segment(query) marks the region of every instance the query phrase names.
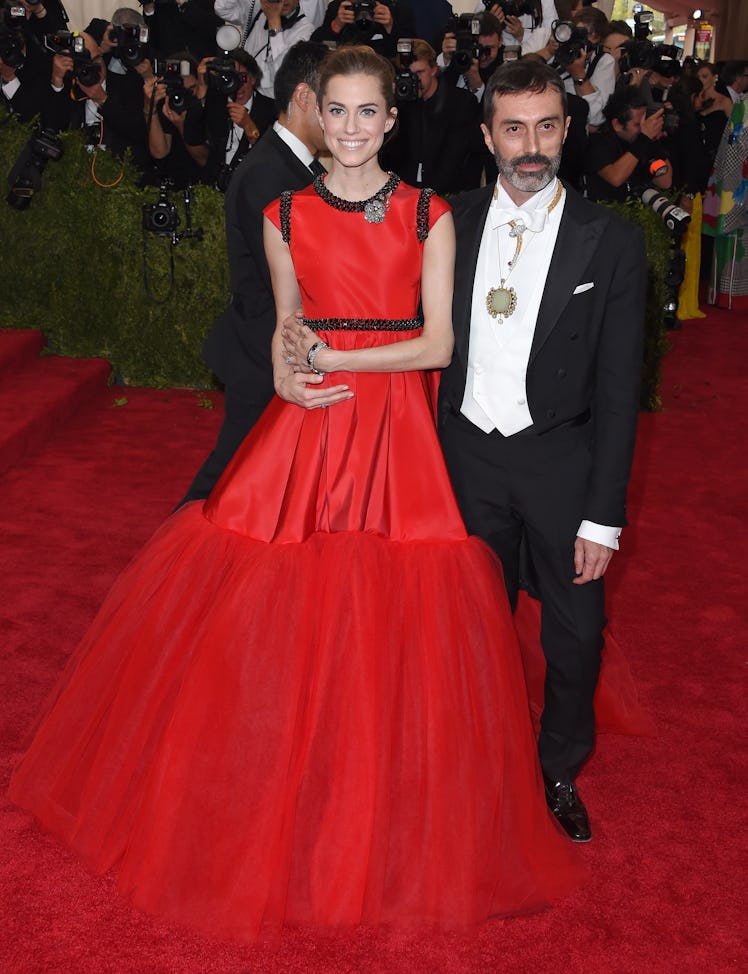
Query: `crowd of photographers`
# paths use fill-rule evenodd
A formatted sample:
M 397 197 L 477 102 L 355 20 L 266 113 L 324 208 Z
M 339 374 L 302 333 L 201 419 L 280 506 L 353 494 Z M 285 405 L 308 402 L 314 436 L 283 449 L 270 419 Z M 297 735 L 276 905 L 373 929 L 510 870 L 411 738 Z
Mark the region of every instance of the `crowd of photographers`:
M 61 0 L 3 0 L 0 28 L 0 90 L 8 115 L 26 121 L 38 116 L 52 159 L 55 133 L 73 127 L 84 128 L 90 147 L 121 155 L 129 149 L 146 185 L 169 179 L 176 188 L 203 181 L 224 191 L 233 171 L 276 117 L 272 80 L 288 49 L 299 40 L 317 40 L 329 45 L 366 42 L 397 65 L 398 131 L 385 147 L 383 162 L 413 185 L 429 185 L 441 193 L 455 193 L 494 179 L 497 172 L 481 136 L 482 101 L 488 76 L 505 60 L 522 56 L 544 58 L 561 72 L 569 96 L 570 126 L 560 174 L 594 200 L 620 200 L 646 190 L 678 191 L 681 209 L 704 188 L 732 103 L 748 89 L 748 61 L 734 61 L 719 68 L 687 58 L 681 63 L 678 49 L 649 41 L 649 12 L 637 13 L 634 31 L 624 21 L 612 21 L 585 0 L 478 0 L 474 14 L 451 15 L 429 42 L 418 38 L 419 21 L 409 0 L 245 0 L 141 0 L 141 9 L 119 8 L 108 21 L 94 19 L 82 33 L 70 32 Z M 29 202 L 20 191 L 16 203 Z

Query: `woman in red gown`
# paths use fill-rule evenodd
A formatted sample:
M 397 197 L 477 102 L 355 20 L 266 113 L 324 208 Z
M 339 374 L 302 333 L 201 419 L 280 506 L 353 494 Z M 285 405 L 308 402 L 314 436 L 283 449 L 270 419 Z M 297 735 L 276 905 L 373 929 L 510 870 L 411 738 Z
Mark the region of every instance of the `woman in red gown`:
M 579 880 L 573 851 L 546 809 L 518 649 L 498 563 L 486 545 L 464 533 L 433 427 L 434 373 L 450 357 L 453 230 L 447 204 L 380 171 L 376 153 L 394 120 L 392 68 L 365 47 L 337 51 L 323 70 L 320 118 L 335 164 L 328 178 L 267 208 L 266 238 L 280 322 L 301 303 L 307 325 L 296 338 L 279 327 L 274 342 L 276 396 L 206 503 L 196 502 L 173 514 L 119 579 L 68 666 L 29 749 L 14 773 L 10 795 L 99 872 L 115 867 L 119 886 L 135 905 L 216 935 L 248 940 L 285 925 L 337 928 L 366 924 L 457 927 L 543 907 Z M 301 372 L 309 346 L 322 340 L 313 362 L 320 375 Z M 335 404 L 311 409 L 325 396 Z

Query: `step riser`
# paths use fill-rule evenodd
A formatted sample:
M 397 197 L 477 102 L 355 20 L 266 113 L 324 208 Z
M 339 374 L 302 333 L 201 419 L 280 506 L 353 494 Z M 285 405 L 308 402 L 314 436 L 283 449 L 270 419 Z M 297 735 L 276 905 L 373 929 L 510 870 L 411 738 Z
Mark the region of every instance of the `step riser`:
M 107 395 L 107 379 L 111 370 L 107 361 L 95 359 L 79 360 L 38 355 L 44 343 L 41 333 L 0 330 L 0 477 L 26 456 L 43 448 L 58 430 L 83 416 L 96 398 Z
M 0 329 L 0 384 L 7 377 L 11 377 L 26 368 L 33 365 L 38 358 L 44 345 L 44 338 L 41 332 L 35 331 L 23 331 L 12 329 Z

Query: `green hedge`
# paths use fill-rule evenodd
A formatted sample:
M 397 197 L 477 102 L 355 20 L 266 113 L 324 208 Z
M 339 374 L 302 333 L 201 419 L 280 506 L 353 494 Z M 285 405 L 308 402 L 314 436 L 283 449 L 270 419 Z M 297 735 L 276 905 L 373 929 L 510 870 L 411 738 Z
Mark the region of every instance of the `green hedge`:
M 42 177 L 42 188 L 26 211 L 17 211 L 0 201 L 0 238 L 4 244 L 0 269 L 0 327 L 41 328 L 54 352 L 70 356 L 100 356 L 110 360 L 117 376 L 130 385 L 208 388 L 213 378 L 200 359 L 200 348 L 214 318 L 224 309 L 230 293 L 223 220 L 223 196 L 209 187 L 194 188 L 193 225 L 205 229 L 204 241 L 184 240 L 173 248 L 175 287 L 166 303 L 156 303 L 147 296 L 143 276 L 144 247 L 151 291 L 157 299 L 168 293 L 171 242 L 142 230 L 141 204 L 157 199 L 157 188 L 138 189 L 134 170 L 126 163 L 123 179 L 109 189 L 95 184 L 91 170 L 92 158 L 79 131 L 62 134 L 65 151 L 60 161 L 48 163 Z M 668 236 L 659 218 L 640 203 L 615 208 L 625 217 L 641 225 L 646 235 L 650 266 L 642 404 L 644 409 L 657 409 L 661 362 L 667 347 L 663 323 Z M 0 126 L 0 172 L 4 180 L 29 137 L 32 127 L 11 123 Z M 97 154 L 95 175 L 100 183 L 114 183 L 123 167 L 119 160 L 105 153 Z M 171 193 L 183 220 L 181 193 Z
M 135 171 L 126 163 L 123 179 L 109 189 L 95 184 L 91 173 L 92 158 L 79 131 L 63 133 L 64 153 L 60 161 L 49 161 L 42 176 L 41 192 L 33 196 L 29 209 L 19 212 L 0 200 L 0 237 L 3 241 L 0 287 L 5 298 L 0 313 L 0 326 L 42 329 L 54 353 L 72 356 L 101 356 L 110 360 L 117 375 L 128 384 L 164 387 L 207 387 L 212 377 L 198 356 L 211 322 L 228 303 L 229 283 L 223 220 L 223 196 L 207 186 L 194 188 L 193 227 L 204 227 L 205 240 L 183 240 L 173 249 L 175 286 L 170 298 L 162 305 L 148 298 L 144 284 L 144 245 L 150 286 L 155 298 L 164 297 L 169 286 L 170 240 L 142 230 L 142 203 L 157 200 L 157 187 L 137 188 Z M 0 161 L 3 180 L 28 139 L 30 128 L 12 123 L 0 128 Z M 114 183 L 123 167 L 121 161 L 102 151 L 96 157 L 95 176 L 100 183 Z M 184 214 L 180 192 L 170 195 L 177 202 L 183 229 Z

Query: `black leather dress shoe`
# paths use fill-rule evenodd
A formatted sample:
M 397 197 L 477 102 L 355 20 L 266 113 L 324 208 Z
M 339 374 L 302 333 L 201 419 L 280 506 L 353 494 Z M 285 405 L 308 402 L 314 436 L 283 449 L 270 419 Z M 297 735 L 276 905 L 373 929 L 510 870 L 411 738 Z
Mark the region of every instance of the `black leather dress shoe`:
M 549 808 L 573 842 L 583 843 L 591 840 L 591 832 L 588 814 L 574 783 L 554 782 L 544 775 L 546 801 Z

